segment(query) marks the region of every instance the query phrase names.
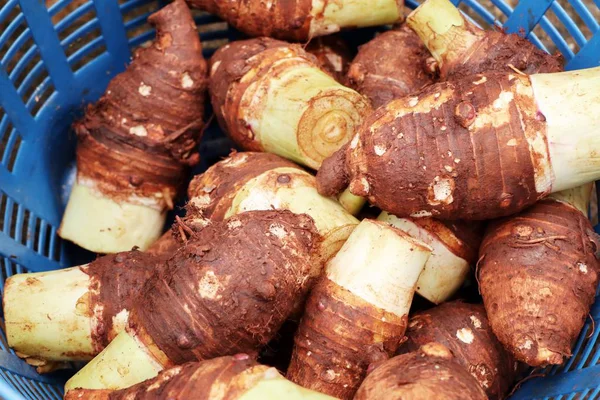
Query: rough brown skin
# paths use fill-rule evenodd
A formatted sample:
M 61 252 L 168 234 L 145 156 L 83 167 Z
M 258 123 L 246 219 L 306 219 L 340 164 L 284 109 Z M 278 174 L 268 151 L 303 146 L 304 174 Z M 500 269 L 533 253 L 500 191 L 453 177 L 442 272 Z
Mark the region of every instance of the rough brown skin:
M 319 37 L 312 40 L 306 47 L 306 51 L 314 55 L 317 59 L 321 68 L 331 74 L 336 80 L 342 84 L 346 83 L 346 77 L 352 58 L 352 53 L 347 43 L 338 35 L 328 35 L 330 36 Z
M 477 382 L 466 369 L 456 362 L 451 353 L 447 348 L 437 343 L 430 343 L 423 346 L 417 351 L 395 357 L 376 367 L 366 378 L 354 398 L 356 400 L 380 400 L 399 399 L 422 400 L 484 400 L 488 398 Z
M 427 69 L 429 59 L 431 55 L 420 39 L 409 27 L 405 25 L 398 29 L 382 33 L 366 44 L 360 47 L 358 54 L 353 61 L 348 72 L 348 85 L 370 99 L 373 108 L 377 108 L 394 99 L 409 95 L 434 82 L 434 77 Z
M 461 55 L 455 58 L 444 62 L 440 70 L 441 79 L 450 79 L 489 71 L 510 72 L 513 67 L 529 75 L 539 73 L 546 73 L 559 72 L 563 70 L 564 60 L 561 55 L 553 56 L 538 48 L 528 40 L 516 34 L 506 34 L 500 31 L 487 31 L 483 32 L 479 29 L 473 27 L 477 34 L 481 34 L 481 39 L 477 41 Z
M 299 166 L 276 155 L 267 153 L 249 152 L 238 153 L 234 152 L 226 159 L 211 166 L 208 171 L 193 178 L 188 187 L 188 198 L 193 199 L 201 199 L 201 201 L 193 201 L 196 210 L 205 218 L 217 220 L 223 220 L 234 199 L 240 188 L 244 186 L 248 181 L 272 169 L 283 167 L 301 169 Z
M 69 391 L 65 396 L 65 400 L 128 400 L 132 399 L 141 400 L 184 399 L 204 400 L 233 399 L 237 398 L 261 379 L 268 367 L 259 365 L 246 354 L 239 354 L 234 356 L 227 356 L 201 362 L 192 362 L 163 371 L 156 377 L 122 390 L 101 390 L 79 389 Z M 207 390 L 211 388 L 218 388 L 221 390 Z
M 432 342 L 437 342 L 447 347 L 455 357 L 455 361 L 463 366 L 475 377 L 490 399 L 503 399 L 511 388 L 516 376 L 516 369 L 518 365 L 504 348 L 492 332 L 483 305 L 466 303 L 456 301 L 442 304 L 429 310 L 420 312 L 412 316 L 409 322 L 407 334 L 408 340 L 399 348 L 398 355 L 416 351 L 423 345 Z
M 480 289 L 492 329 L 502 344 L 519 360 L 533 366 L 562 363 L 564 358 L 571 356 L 571 349 L 581 330 L 594 300 L 595 291 L 598 283 L 598 261 L 594 254 L 599 247 L 590 222 L 582 213 L 565 203 L 549 199 L 544 200 L 518 215 L 495 222 L 489 226 L 480 250 L 479 273 Z
M 135 296 L 165 259 L 135 250 L 128 252 L 124 252 L 100 257 L 81 270 L 91 277 L 88 307 L 90 315 L 95 314 L 95 322 L 92 331 L 92 337 L 95 347 L 95 355 L 105 348 L 119 332 L 113 329 L 113 317 L 123 310 L 131 310 Z M 93 310 L 99 306 L 103 307 L 97 311 Z
M 304 315 L 295 337 L 295 346 L 287 373 L 287 378 L 301 386 L 343 399 L 351 399 L 365 376 L 369 364 L 387 359 L 394 354 L 404 336 L 407 323 L 407 316 L 399 317 L 394 314 L 375 307 L 327 278 L 322 278 L 320 282 L 314 287 L 307 301 Z
M 247 89 L 257 78 L 250 79 L 243 83 L 239 81 L 246 73 L 264 60 L 270 57 L 276 60 L 268 49 L 286 48 L 318 65 L 316 57 L 308 53 L 299 45 L 294 45 L 281 41 L 268 38 L 257 38 L 257 39 L 232 42 L 216 51 L 210 60 L 210 71 L 209 88 L 211 96 L 211 102 L 221 128 L 228 133 L 233 140 L 245 150 L 254 151 L 263 151 L 262 145 L 255 140 L 253 135 L 248 134 L 248 127 L 238 119 L 238 111 L 243 95 Z M 214 67 L 217 63 L 222 66 L 215 71 Z M 258 72 L 257 77 L 262 74 Z
M 159 362 L 166 366 L 242 352 L 253 353 L 270 340 L 312 283 L 309 274 L 315 261 L 313 255 L 320 239 L 311 217 L 284 211 L 253 211 L 240 214 L 221 222 L 212 222 L 195 232 L 185 227 L 193 236 L 166 263 L 162 270 L 147 281 L 130 315 L 128 331 L 142 340 Z
M 369 116 L 348 148 L 346 155 L 346 170 L 351 179 L 350 191 L 356 195 L 368 198 L 371 204 L 400 217 L 413 216 L 431 216 L 441 219 L 483 220 L 513 214 L 534 203 L 547 194 L 536 192 L 535 171 L 543 167 L 539 160 L 545 156 L 539 153 L 531 154 L 527 138 L 539 134 L 545 137 L 545 120 L 539 117 L 529 80 L 526 76 L 514 74 L 488 73 L 431 85 L 416 95 L 392 101 Z M 322 171 L 317 175 L 320 193 L 337 192 L 339 182 L 334 179 L 329 181 L 331 174 Z M 450 195 L 436 198 L 435 189 L 442 184 L 450 189 Z M 503 92 L 510 100 L 500 98 Z M 494 105 L 499 98 L 500 108 Z
M 172 199 L 184 182 L 186 167 L 198 161 L 197 146 L 201 134 L 202 126 L 204 93 L 207 85 L 206 66 L 196 28 L 190 12 L 183 0 L 177 0 L 149 17 L 149 22 L 157 28 L 157 38 L 151 46 L 137 51 L 130 66 L 111 81 L 103 97 L 96 104 L 88 106 L 84 118 L 73 125 L 78 137 L 77 160 L 78 178 L 92 178 L 97 182 L 99 190 L 112 199 L 126 199 L 134 195 L 144 197 L 152 196 L 156 193 L 164 193 L 164 207 L 172 207 Z
M 311 17 L 312 0 L 274 0 L 270 2 L 262 0 L 237 1 L 232 0 L 186 0 L 191 7 L 200 9 L 217 15 L 237 29 L 251 36 L 265 36 L 294 41 L 304 41 L 308 39 Z

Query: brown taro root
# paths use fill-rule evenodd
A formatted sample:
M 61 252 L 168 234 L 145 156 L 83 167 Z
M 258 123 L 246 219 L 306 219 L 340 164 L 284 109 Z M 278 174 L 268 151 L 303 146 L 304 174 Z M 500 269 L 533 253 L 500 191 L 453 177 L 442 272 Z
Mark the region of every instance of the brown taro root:
M 593 302 L 598 281 L 599 265 L 595 253 L 600 248 L 591 224 L 585 215 L 589 203 L 591 184 L 583 187 L 554 195 L 519 214 L 493 223 L 489 226 L 480 250 L 479 275 L 480 289 L 492 329 L 502 344 L 519 360 L 533 366 L 562 363 L 564 358 L 571 356 L 571 349 L 585 322 Z
M 339 31 L 344 28 L 353 28 L 391 24 L 399 21 L 404 18 L 403 8 L 404 0 L 339 0 L 333 1 L 311 0 L 205 0 L 187 0 L 189 5 L 219 16 L 235 28 L 251 36 L 266 36 L 280 39 L 305 42 L 314 37 L 331 34 Z
M 138 251 L 131 251 L 101 257 L 89 264 L 61 270 L 29 274 L 17 274 L 7 279 L 4 288 L 3 304 L 6 333 L 9 346 L 28 362 L 41 369 L 45 369 L 49 362 L 62 361 L 90 360 L 109 344 L 111 340 L 126 327 L 129 312 L 133 305 L 134 296 L 163 260 Z
M 511 388 L 516 376 L 518 365 L 504 348 L 492 332 L 483 306 L 456 301 L 442 304 L 429 310 L 414 314 L 409 321 L 407 333 L 408 340 L 400 348 L 398 354 L 403 354 L 418 350 L 421 346 L 431 342 L 437 342 L 447 347 L 456 356 L 454 360 L 465 368 L 475 377 L 490 399 L 503 399 Z
M 287 380 L 274 368 L 259 364 L 246 354 L 237 354 L 233 356 L 226 356 L 200 362 L 192 362 L 163 371 L 156 377 L 145 381 L 125 389 L 117 390 L 95 389 L 78 389 L 70 391 L 65 395 L 65 400 L 77 400 L 81 399 L 94 400 L 159 400 L 163 399 L 176 400 L 288 400 L 333 400 L 332 397 L 305 389 Z
M 342 248 L 327 266 L 325 275 L 313 289 L 307 301 L 304 314 L 294 340 L 295 345 L 287 374 L 288 379 L 304 387 L 344 399 L 351 399 L 364 377 L 370 363 L 387 359 L 393 355 L 404 337 L 409 311 L 418 277 L 432 251 L 425 244 L 382 222 L 366 219 L 358 225 Z
M 276 155 L 265 153 L 244 152 L 233 153 L 226 159 L 213 165 L 204 173 L 194 177 L 189 186 L 188 193 L 193 212 L 212 220 L 222 220 L 238 213 L 255 210 L 286 209 L 298 214 L 307 214 L 312 218 L 322 238 L 318 248 L 324 264 L 337 252 L 359 222 L 337 202 L 332 199 L 321 196 L 316 190 L 316 178 L 296 165 Z M 323 270 L 315 268 L 314 275 L 319 276 Z
M 192 236 L 165 264 L 160 270 L 147 280 L 131 309 L 127 329 L 116 337 L 105 350 L 67 382 L 66 389 L 80 388 L 117 389 L 132 385 L 154 376 L 164 368 L 190 361 L 207 359 L 240 352 L 253 353 L 270 340 L 311 285 L 310 272 L 318 261 L 314 255 L 320 238 L 310 217 L 277 210 L 273 211 L 253 211 L 240 214 L 223 221 L 203 222 L 192 220 L 184 229 Z
M 346 76 L 350 64 L 352 60 L 352 53 L 348 45 L 340 35 L 331 35 L 313 39 L 306 47 L 306 51 L 314 55 L 322 69 L 331 74 L 339 83 L 344 84 L 346 80 Z
M 434 84 L 415 95 L 392 101 L 369 116 L 345 150 L 341 150 L 323 164 L 317 176 L 319 192 L 328 196 L 333 195 L 350 182 L 350 191 L 355 195 L 368 198 L 372 204 L 399 217 L 418 217 L 431 216 L 441 219 L 483 220 L 514 214 L 551 193 L 579 186 L 600 178 L 600 138 L 596 127 L 600 125 L 600 67 L 584 70 L 547 74 L 528 75 L 491 72 Z M 331 173 L 344 168 L 345 174 Z
M 454 358 L 450 350 L 438 343 L 429 343 L 424 345 L 417 351 L 395 357 L 375 367 L 363 382 L 354 398 L 356 400 L 380 400 L 399 399 L 422 400 L 486 400 L 487 396 L 472 375 L 461 365 Z
M 349 141 L 371 109 L 366 99 L 358 93 L 341 85 L 319 67 L 316 58 L 300 46 L 267 38 L 261 38 L 230 43 L 219 49 L 212 57 L 210 63 L 210 87 L 212 103 L 220 125 L 236 143 L 246 150 L 270 152 L 315 169 L 319 168 L 323 160 Z
M 448 0 L 427 0 L 407 17 L 407 23 L 420 37 L 439 64 L 441 78 L 446 79 L 474 74 L 489 71 L 498 71 L 509 72 L 516 69 L 528 74 L 559 72 L 563 70 L 563 60 L 561 56 L 552 56 L 536 47 L 533 43 L 516 34 L 506 34 L 500 31 L 484 31 L 468 21 L 454 5 Z
M 206 63 L 202 56 L 202 48 L 192 16 L 184 1 L 176 0 L 148 18 L 149 22 L 157 28 L 157 39 L 148 47 L 139 49 L 127 69 L 112 80 L 102 98 L 87 109 L 84 118 L 73 125 L 78 137 L 77 158 L 77 175 L 59 232 L 62 238 L 72 241 L 89 250 L 100 253 L 111 253 L 130 250 L 134 245 L 143 250 L 159 237 L 164 224 L 167 210 L 173 207 L 174 198 L 184 183 L 187 167 L 198 161 L 197 146 L 203 126 L 203 107 L 206 84 Z
M 417 283 L 416 291 L 419 295 L 436 304 L 442 303 L 450 298 L 460 289 L 476 262 L 479 247 L 483 234 L 483 227 L 480 223 L 473 221 L 441 221 L 431 218 L 399 218 L 386 212 L 379 214 L 378 220 L 386 222 L 397 228 L 402 230 L 411 236 L 424 242 L 432 248 L 432 252 Z
M 391 100 L 409 95 L 434 82 L 435 63 L 426 47 L 422 43 L 418 36 L 406 25 L 400 28 L 382 33 L 366 44 L 360 47 L 358 54 L 353 61 L 348 72 L 348 84 L 369 99 L 373 107 L 378 108 Z

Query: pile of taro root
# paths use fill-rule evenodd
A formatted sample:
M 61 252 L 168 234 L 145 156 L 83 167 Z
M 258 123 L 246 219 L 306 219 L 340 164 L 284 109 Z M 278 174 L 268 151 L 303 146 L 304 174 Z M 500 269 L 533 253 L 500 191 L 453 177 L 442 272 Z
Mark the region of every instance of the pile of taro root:
M 66 383 L 66 399 L 503 399 L 546 366 L 566 363 L 588 317 L 598 282 L 598 241 L 588 217 L 594 179 L 600 178 L 600 133 L 600 69 L 563 72 L 563 58 L 542 51 L 520 36 L 474 26 L 447 0 L 428 0 L 407 16 L 401 1 L 175 0 L 148 18 L 158 33 L 154 42 L 135 51 L 131 64 L 111 81 L 103 96 L 73 126 L 77 136 L 77 175 L 60 230 L 60 236 L 100 255 L 93 262 L 63 270 L 11 276 L 5 284 L 3 303 L 8 345 L 42 374 L 83 361 L 89 362 Z M 191 8 L 219 15 L 244 38 L 222 46 L 206 61 Z M 192 178 L 204 130 L 213 122 L 236 144 L 228 156 Z M 168 214 L 184 198 L 185 209 L 170 227 L 164 225 Z M 360 47 L 351 38 L 362 37 Z

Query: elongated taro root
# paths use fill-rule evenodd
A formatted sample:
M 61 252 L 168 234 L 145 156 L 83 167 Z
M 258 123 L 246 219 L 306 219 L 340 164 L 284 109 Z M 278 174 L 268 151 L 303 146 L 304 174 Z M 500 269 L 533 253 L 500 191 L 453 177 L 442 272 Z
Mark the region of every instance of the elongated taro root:
M 346 150 L 339 151 L 324 163 L 317 176 L 319 193 L 330 196 L 341 190 L 349 180 L 351 193 L 368 199 L 372 204 L 399 217 L 414 216 L 432 216 L 442 219 L 487 219 L 514 214 L 551 193 L 582 185 L 600 177 L 600 138 L 595 127 L 600 126 L 600 68 L 528 76 L 519 74 L 487 73 L 432 85 L 416 95 L 392 101 L 372 114 L 365 122 Z
M 95 358 L 67 382 L 66 388 L 93 388 L 120 389 L 153 377 L 163 368 L 191 361 L 207 359 L 240 352 L 252 353 L 270 340 L 311 285 L 310 271 L 318 260 L 313 256 L 319 237 L 311 218 L 286 211 L 252 211 L 232 217 L 225 221 L 205 223 L 198 233 L 186 226 L 192 237 L 161 269 L 148 280 L 137 297 L 130 313 L 128 326 Z
M 307 301 L 305 312 L 295 337 L 295 346 L 287 374 L 288 379 L 302 386 L 343 399 L 351 399 L 364 377 L 370 363 L 386 359 L 394 354 L 404 337 L 409 311 L 418 277 L 432 251 L 425 244 L 382 222 L 365 219 L 361 222 L 335 257 L 331 260 L 326 269 L 326 275 L 313 289 Z
M 44 368 L 51 361 L 64 361 L 90 360 L 104 348 L 126 325 L 129 311 L 133 305 L 133 298 L 160 263 L 164 261 L 138 251 L 131 251 L 102 257 L 89 264 L 61 270 L 29 274 L 19 274 L 8 278 L 5 284 L 3 300 L 4 318 L 8 343 L 20 356 L 25 357 L 26 361 L 40 368 Z
M 266 36 L 280 39 L 305 42 L 314 37 L 331 34 L 339 31 L 344 28 L 352 28 L 374 26 L 390 24 L 400 21 L 404 18 L 403 8 L 404 0 L 343 0 L 333 1 L 311 0 L 274 0 L 270 1 L 258 0 L 243 1 L 203 0 L 187 0 L 188 4 L 193 7 L 216 14 L 237 29 L 251 36 Z
M 359 221 L 344 210 L 340 204 L 332 199 L 321 196 L 317 191 L 315 177 L 303 170 L 296 165 L 273 154 L 246 152 L 243 153 L 232 153 L 230 157 L 214 165 L 202 174 L 195 177 L 189 185 L 188 194 L 191 205 L 195 207 L 194 212 L 210 219 L 221 220 L 242 212 L 254 210 L 286 209 L 298 214 L 307 214 L 313 219 L 317 228 L 323 239 L 318 247 L 324 263 L 335 255 L 356 226 Z M 322 269 L 314 269 L 315 276 L 321 275 Z
M 313 39 L 306 47 L 306 51 L 315 56 L 321 68 L 331 74 L 339 83 L 344 84 L 349 67 L 352 60 L 352 53 L 348 44 L 340 35 L 331 35 Z
M 428 51 L 419 38 L 411 29 L 404 25 L 398 29 L 388 31 L 379 35 L 365 45 L 361 46 L 357 55 L 351 64 L 348 74 L 348 84 L 369 99 L 374 108 L 382 106 L 391 100 L 409 95 L 434 82 L 435 62 Z
M 478 250 L 481 240 L 480 224 L 475 222 L 447 221 L 439 221 L 432 218 L 399 218 L 384 211 L 377 219 L 386 222 L 397 228 L 422 241 L 432 248 L 432 252 L 416 285 L 416 292 L 423 297 L 436 304 L 442 303 L 454 295 L 464 282 L 470 271 L 471 267 L 477 260 Z
M 533 366 L 562 363 L 564 358 L 571 356 L 571 349 L 581 330 L 593 303 L 598 280 L 599 265 L 595 253 L 599 247 L 593 228 L 586 216 L 591 191 L 590 184 L 542 201 L 518 215 L 497 221 L 489 226 L 480 251 L 479 274 L 480 289 L 492 329 L 500 341 L 519 360 Z
M 144 249 L 160 236 L 168 209 L 173 207 L 174 198 L 185 180 L 187 166 L 198 161 L 197 147 L 203 123 L 203 104 L 206 85 L 206 67 L 199 38 L 190 12 L 183 0 L 177 0 L 149 17 L 149 22 L 157 28 L 157 38 L 151 46 L 139 50 L 127 70 L 113 79 L 104 95 L 96 104 L 89 106 L 83 119 L 73 125 L 78 136 L 77 159 L 77 177 L 59 231 L 60 236 L 94 252 L 111 253 L 130 250 L 134 246 Z
M 169 399 L 174 400 L 292 400 L 333 400 L 332 397 L 303 388 L 284 378 L 275 368 L 257 364 L 248 354 L 236 354 L 236 355 L 217 358 L 200 362 L 192 362 L 163 371 L 156 377 L 145 381 L 128 388 L 119 390 L 85 389 L 72 390 L 66 394 L 65 400 L 126 400 L 130 399 L 147 400 Z
M 355 91 L 341 85 L 319 68 L 315 57 L 306 52 L 301 46 L 266 38 L 261 38 L 231 43 L 221 48 L 211 57 L 210 84 L 212 103 L 221 126 L 243 149 L 274 153 L 317 170 L 322 161 L 351 139 L 366 115 L 371 111 L 368 101 Z
M 500 71 L 509 72 L 514 68 L 528 74 L 560 72 L 563 68 L 563 61 L 561 56 L 552 56 L 536 47 L 533 43 L 516 34 L 506 34 L 500 31 L 484 31 L 468 21 L 454 5 L 448 0 L 427 0 L 407 17 L 407 23 L 421 38 L 440 66 L 440 74 L 442 79 L 470 75 L 487 71 Z
M 397 356 L 376 367 L 366 378 L 353 399 L 358 400 L 378 400 L 399 399 L 422 400 L 486 400 L 487 396 L 477 382 L 462 365 L 456 362 L 450 350 L 438 343 L 428 343 L 415 352 Z
M 407 334 L 408 340 L 399 348 L 399 354 L 416 351 L 422 346 L 431 342 L 437 342 L 448 348 L 456 356 L 454 360 L 465 368 L 475 377 L 490 399 L 504 399 L 511 387 L 516 377 L 518 365 L 497 339 L 492 332 L 483 306 L 456 301 L 443 304 L 426 311 L 420 312 L 412 316 L 409 322 Z

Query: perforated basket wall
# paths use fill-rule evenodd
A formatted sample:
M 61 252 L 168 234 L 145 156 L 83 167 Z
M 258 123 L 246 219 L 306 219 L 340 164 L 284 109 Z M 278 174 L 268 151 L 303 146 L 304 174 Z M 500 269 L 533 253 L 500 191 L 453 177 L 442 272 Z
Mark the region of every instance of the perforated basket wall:
M 0 295 L 6 278 L 16 273 L 50 270 L 74 265 L 89 257 L 59 238 L 56 233 L 66 202 L 74 174 L 74 136 L 69 126 L 82 112 L 84 104 L 97 100 L 114 75 L 122 71 L 130 59 L 131 49 L 152 39 L 154 33 L 146 23 L 147 16 L 164 4 L 156 0 L 53 0 L 0 0 Z M 600 65 L 600 1 L 562 0 L 522 0 L 510 5 L 501 0 L 481 2 L 475 0 L 453 1 L 474 20 L 482 26 L 496 24 L 511 32 L 521 32 L 543 49 L 562 52 L 568 61 L 567 68 L 574 69 Z M 565 365 L 543 371 L 548 377 L 526 381 L 514 397 L 520 399 L 538 398 L 569 399 L 597 398 L 600 391 L 600 347 L 596 345 L 599 331 L 589 319 L 573 351 L 574 355 Z M 24 399 L 58 399 L 62 397 L 62 386 L 70 372 L 40 375 L 8 349 L 3 328 L 0 334 L 0 398 L 9 400 Z M 195 13 L 206 57 L 233 35 L 226 25 L 210 15 Z M 202 146 L 203 168 L 228 151 L 229 144 L 213 123 Z M 600 323 L 600 301 L 592 309 L 591 318 Z M 413 9 L 419 2 L 408 0 L 407 5 Z

